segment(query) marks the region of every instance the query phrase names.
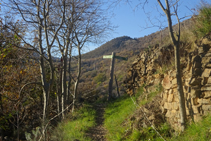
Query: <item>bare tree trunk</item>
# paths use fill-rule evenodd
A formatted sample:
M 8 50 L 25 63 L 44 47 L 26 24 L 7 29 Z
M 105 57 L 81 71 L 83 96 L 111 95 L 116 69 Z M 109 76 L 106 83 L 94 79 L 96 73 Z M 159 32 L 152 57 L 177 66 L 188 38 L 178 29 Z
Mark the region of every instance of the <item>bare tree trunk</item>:
M 67 90 L 66 81 L 66 77 L 67 79 L 66 75 L 66 71 L 67 67 L 66 68 L 67 62 L 67 58 L 64 54 L 63 58 L 63 62 L 62 73 L 62 83 L 61 81 L 62 85 L 62 119 L 64 119 L 64 115 L 65 115 L 64 111 L 66 104 L 66 88 Z
M 42 20 L 40 19 L 38 32 L 39 44 L 39 49 L 41 54 L 40 57 L 40 64 L 41 80 L 43 88 L 43 113 L 42 123 L 44 124 L 46 116 L 46 110 L 47 102 L 48 86 L 46 80 L 46 76 L 44 64 L 44 57 L 43 59 L 44 52 L 42 46 L 42 26 L 41 28 L 42 24 Z M 38 16 L 39 14 L 39 9 L 38 11 Z
M 70 97 L 71 93 L 70 89 L 71 85 L 71 60 L 72 46 L 69 51 L 69 63 L 68 70 L 69 78 L 67 88 L 67 103 L 69 106 L 70 102 Z M 68 108 L 68 110 L 69 110 L 69 109 Z
M 178 37 L 177 41 L 174 35 L 172 24 L 170 9 L 169 5 L 168 0 L 165 0 L 166 6 L 166 10 L 164 7 L 160 1 L 161 0 L 157 0 L 160 6 L 166 15 L 168 22 L 169 35 L 173 43 L 175 52 L 175 61 L 176 73 L 177 83 L 177 87 L 179 98 L 180 117 L 181 119 L 181 131 L 184 131 L 185 129 L 186 116 L 185 101 L 182 82 L 181 76 L 182 77 L 181 73 L 180 64 L 180 55 L 179 51 L 180 41 L 180 22 L 177 13 L 176 9 L 175 12 L 178 22 Z
M 181 131 L 184 131 L 186 126 L 185 124 L 186 122 L 186 116 L 185 101 L 183 89 L 182 79 L 181 78 L 182 76 L 180 66 L 180 60 L 179 47 L 179 43 L 176 47 L 175 45 L 175 60 L 176 70 L 177 86 L 178 84 L 177 88 L 179 96 L 179 107 L 180 111 L 181 125 Z
M 62 67 L 61 69 L 62 64 L 62 62 L 59 66 L 58 71 L 57 86 L 56 84 L 57 88 L 57 113 L 59 114 L 60 113 L 62 108 L 60 107 L 62 107 L 61 104 L 61 97 L 62 91 L 61 93 L 62 83 L 61 85 L 62 77 Z M 62 114 L 58 115 L 60 121 L 61 119 L 61 115 Z
M 77 97 L 77 93 L 79 81 L 81 72 L 81 52 L 80 43 L 78 46 L 78 70 L 77 77 L 75 83 L 73 97 L 73 103 L 72 112 L 74 112 L 74 104 Z

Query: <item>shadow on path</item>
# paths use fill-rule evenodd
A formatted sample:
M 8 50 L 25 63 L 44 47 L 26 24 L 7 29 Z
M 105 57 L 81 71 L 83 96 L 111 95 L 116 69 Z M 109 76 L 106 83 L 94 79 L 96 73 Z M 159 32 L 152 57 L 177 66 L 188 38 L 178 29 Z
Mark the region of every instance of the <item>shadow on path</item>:
M 104 114 L 106 105 L 104 104 L 96 104 L 92 106 L 94 107 L 92 108 L 96 109 L 96 116 L 95 123 L 96 121 L 96 126 L 89 128 L 87 132 L 87 136 L 91 138 L 92 140 L 93 141 L 106 141 L 105 134 L 106 136 L 106 130 L 103 126 L 104 118 Z

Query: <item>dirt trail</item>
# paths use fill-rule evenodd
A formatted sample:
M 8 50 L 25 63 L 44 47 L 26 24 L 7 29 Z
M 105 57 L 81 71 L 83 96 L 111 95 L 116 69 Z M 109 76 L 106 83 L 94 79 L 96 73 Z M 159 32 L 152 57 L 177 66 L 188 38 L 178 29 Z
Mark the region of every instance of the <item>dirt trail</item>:
M 106 141 L 105 134 L 106 136 L 106 130 L 103 126 L 104 118 L 105 105 L 103 104 L 97 104 L 92 106 L 94 107 L 92 108 L 96 109 L 96 117 L 95 122 L 96 120 L 96 126 L 89 128 L 87 132 L 87 136 L 91 138 L 92 140 L 93 141 Z

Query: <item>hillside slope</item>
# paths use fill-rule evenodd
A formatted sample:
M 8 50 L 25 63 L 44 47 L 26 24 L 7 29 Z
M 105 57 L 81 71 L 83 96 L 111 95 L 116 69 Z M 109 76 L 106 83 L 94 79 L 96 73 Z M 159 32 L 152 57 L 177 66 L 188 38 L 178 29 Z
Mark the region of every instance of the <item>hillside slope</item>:
M 126 36 L 119 37 L 115 38 L 110 41 L 107 42 L 94 50 L 91 51 L 82 55 L 83 60 L 84 59 L 88 59 L 101 57 L 101 56 L 110 54 L 113 52 L 119 53 L 129 51 L 134 51 L 135 55 L 136 54 L 140 53 L 140 50 L 147 47 L 152 46 L 155 44 L 165 44 L 169 37 L 168 28 L 166 28 L 164 29 L 156 32 L 143 37 L 137 38 L 133 38 Z M 183 20 L 185 21 L 181 22 L 181 32 L 183 32 L 191 28 L 192 24 L 192 19 L 187 19 L 189 20 Z M 172 27 L 175 29 L 177 28 L 177 24 Z
M 121 52 L 119 51 L 124 50 L 129 47 L 126 45 L 131 44 L 136 45 L 138 42 L 138 40 L 130 38 L 131 37 L 125 36 L 121 36 L 123 37 L 119 37 L 111 40 L 99 47 L 94 50 L 87 53 L 82 56 L 83 59 L 96 58 L 103 55 L 107 54 L 111 54 L 113 52 Z
M 82 69 L 81 82 L 79 85 L 81 92 L 86 91 L 83 93 L 89 92 L 94 89 L 101 90 L 101 94 L 100 92 L 99 95 L 103 95 L 107 93 L 108 89 L 108 83 L 110 67 L 110 59 L 103 59 L 103 55 L 108 55 L 112 52 L 116 52 L 116 55 L 129 58 L 125 61 L 116 59 L 115 64 L 115 73 L 119 87 L 120 95 L 125 93 L 126 91 L 122 84 L 126 76 L 128 70 L 131 66 L 132 63 L 136 57 L 138 55 L 142 52 L 152 47 L 157 44 L 161 47 L 162 46 L 168 46 L 171 42 L 168 35 L 168 28 L 154 33 L 140 38 L 135 39 L 125 36 L 116 38 L 108 42 L 96 49 L 83 55 L 82 58 Z M 182 41 L 186 41 L 191 36 L 186 36 L 187 29 L 189 29 L 192 25 L 192 19 L 183 21 L 181 24 L 182 32 Z M 113 86 L 113 92 L 115 96 L 117 93 L 115 80 Z M 90 93 L 90 95 L 96 95 L 95 91 L 94 93 Z M 173 28 L 177 28 L 176 24 Z M 104 79 L 99 79 L 101 77 Z

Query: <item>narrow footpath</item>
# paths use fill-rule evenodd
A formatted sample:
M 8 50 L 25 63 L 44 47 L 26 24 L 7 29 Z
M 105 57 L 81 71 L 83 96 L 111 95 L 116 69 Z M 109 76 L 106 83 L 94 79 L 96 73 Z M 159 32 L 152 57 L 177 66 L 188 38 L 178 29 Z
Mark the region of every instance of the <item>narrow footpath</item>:
M 89 128 L 87 132 L 87 136 L 91 138 L 92 140 L 93 141 L 106 141 L 105 134 L 106 136 L 106 130 L 103 126 L 104 119 L 105 105 L 106 104 L 97 104 L 92 106 L 94 107 L 92 108 L 96 109 L 96 117 L 95 122 L 96 120 L 96 126 Z

